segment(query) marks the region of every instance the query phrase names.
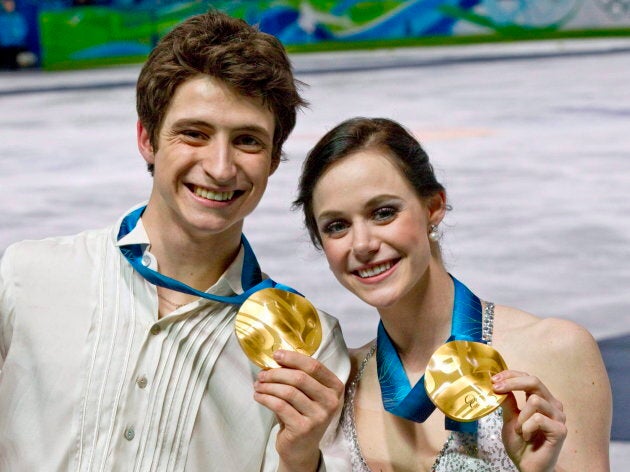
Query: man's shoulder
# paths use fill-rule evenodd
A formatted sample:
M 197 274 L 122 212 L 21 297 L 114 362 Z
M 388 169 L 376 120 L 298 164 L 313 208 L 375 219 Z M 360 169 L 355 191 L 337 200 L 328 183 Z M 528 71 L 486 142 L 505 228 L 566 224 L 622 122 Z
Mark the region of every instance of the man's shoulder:
M 2 258 L 5 260 L 11 260 L 15 264 L 24 263 L 29 264 L 36 261 L 40 265 L 44 262 L 50 262 L 55 260 L 70 263 L 72 256 L 82 252 L 88 253 L 92 251 L 97 247 L 102 245 L 110 236 L 112 231 L 112 227 L 82 231 L 82 232 L 71 235 L 57 236 L 40 239 L 34 239 L 24 240 L 11 244 L 5 251 Z
M 67 235 L 54 236 L 38 239 L 27 239 L 11 244 L 6 251 L 26 251 L 59 247 L 71 246 L 87 242 L 91 240 L 98 239 L 111 235 L 111 227 L 85 230 L 78 233 Z

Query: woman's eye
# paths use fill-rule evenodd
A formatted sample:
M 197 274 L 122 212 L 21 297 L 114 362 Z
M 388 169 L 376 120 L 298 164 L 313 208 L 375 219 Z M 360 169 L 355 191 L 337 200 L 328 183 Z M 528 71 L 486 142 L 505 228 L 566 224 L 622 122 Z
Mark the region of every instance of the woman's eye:
M 325 234 L 331 236 L 337 235 L 343 232 L 348 226 L 346 222 L 340 221 L 334 221 L 324 225 L 322 231 Z
M 373 218 L 378 222 L 384 222 L 392 220 L 396 215 L 398 213 L 397 209 L 390 207 L 384 207 L 376 209 L 373 213 Z

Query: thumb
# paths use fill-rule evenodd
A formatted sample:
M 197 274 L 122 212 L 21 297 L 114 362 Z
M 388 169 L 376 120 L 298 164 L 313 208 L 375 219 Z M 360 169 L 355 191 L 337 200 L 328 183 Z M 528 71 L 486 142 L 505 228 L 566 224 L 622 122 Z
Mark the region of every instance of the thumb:
M 503 414 L 503 420 L 504 424 L 508 424 L 517 419 L 520 412 L 514 394 L 508 391 L 507 396 L 504 400 L 501 405 Z

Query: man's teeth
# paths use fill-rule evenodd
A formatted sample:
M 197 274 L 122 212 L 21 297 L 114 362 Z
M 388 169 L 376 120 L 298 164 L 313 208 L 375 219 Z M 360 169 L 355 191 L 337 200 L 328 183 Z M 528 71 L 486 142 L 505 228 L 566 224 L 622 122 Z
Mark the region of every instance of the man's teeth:
M 195 194 L 202 197 L 210 200 L 219 201 L 224 201 L 231 200 L 235 193 L 234 191 L 224 192 L 216 192 L 209 190 L 207 190 L 201 187 L 195 187 Z
M 380 264 L 372 267 L 368 269 L 359 270 L 357 271 L 360 277 L 363 278 L 372 277 L 381 274 L 389 269 L 393 266 L 393 262 L 385 262 L 387 263 Z

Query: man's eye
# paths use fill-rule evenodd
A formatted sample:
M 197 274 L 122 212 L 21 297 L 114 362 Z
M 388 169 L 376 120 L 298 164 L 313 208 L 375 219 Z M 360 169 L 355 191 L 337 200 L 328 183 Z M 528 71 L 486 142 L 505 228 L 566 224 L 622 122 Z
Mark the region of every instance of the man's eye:
M 189 138 L 195 140 L 200 140 L 205 139 L 206 135 L 203 133 L 199 131 L 195 130 L 183 130 L 182 129 L 181 134 L 187 138 Z
M 236 138 L 235 143 L 238 146 L 248 152 L 260 152 L 265 147 L 263 142 L 259 139 L 253 136 L 249 135 L 243 135 Z
M 378 222 L 384 222 L 392 220 L 398 212 L 398 210 L 394 208 L 390 207 L 384 207 L 376 209 L 373 213 L 373 218 Z
M 322 230 L 324 234 L 331 236 L 338 235 L 344 231 L 348 228 L 348 224 L 343 221 L 332 221 L 324 225 Z

